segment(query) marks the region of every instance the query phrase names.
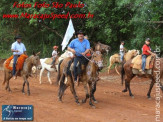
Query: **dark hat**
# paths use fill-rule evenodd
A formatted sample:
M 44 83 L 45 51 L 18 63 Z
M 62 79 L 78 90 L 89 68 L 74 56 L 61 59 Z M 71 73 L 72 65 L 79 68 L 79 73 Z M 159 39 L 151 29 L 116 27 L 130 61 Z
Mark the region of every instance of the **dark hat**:
M 85 35 L 85 33 L 81 30 L 79 30 L 76 34 L 76 35 L 81 34 Z
M 150 43 L 150 38 L 148 38 L 144 41 L 149 41 Z
M 22 36 L 20 35 L 17 35 L 13 38 L 15 39 L 13 40 L 22 39 Z

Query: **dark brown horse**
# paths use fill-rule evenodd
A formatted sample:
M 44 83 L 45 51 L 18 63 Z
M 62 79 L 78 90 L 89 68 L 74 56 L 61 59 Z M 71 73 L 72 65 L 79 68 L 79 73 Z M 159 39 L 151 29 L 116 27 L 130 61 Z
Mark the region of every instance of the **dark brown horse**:
M 24 81 L 22 91 L 22 93 L 26 93 L 24 91 L 24 87 L 27 82 L 28 90 L 28 95 L 30 95 L 29 83 L 28 80 L 27 80 L 30 75 L 31 75 L 32 67 L 34 66 L 38 67 L 36 66 L 40 63 L 39 56 L 37 56 L 41 53 L 40 52 L 36 54 L 34 52 L 33 55 L 32 55 L 25 60 L 23 68 L 20 72 L 20 76 L 23 77 Z M 3 66 L 4 68 L 4 78 L 3 85 L 7 82 L 5 89 L 9 91 L 11 91 L 9 84 L 9 80 L 11 79 L 13 75 L 11 70 L 7 69 L 5 66 L 5 61 Z
M 94 94 L 96 90 L 96 85 L 98 77 L 98 70 L 102 68 L 103 67 L 103 63 L 102 56 L 101 52 L 97 51 L 95 52 L 93 52 L 91 60 L 90 59 L 88 63 L 85 69 L 84 65 L 82 65 L 82 73 L 79 81 L 83 83 L 86 94 L 86 98 L 81 102 L 85 103 L 88 98 L 90 98 L 89 100 L 89 104 L 93 107 L 95 107 L 92 102 L 92 100 L 96 103 L 97 103 L 96 98 L 95 100 Z M 64 93 L 64 92 L 69 85 L 72 92 L 77 103 L 79 104 L 79 103 L 74 87 L 73 76 L 72 72 L 73 72 L 70 67 L 71 67 L 72 62 L 71 58 L 66 58 L 66 59 L 59 63 L 58 72 L 58 80 L 60 85 L 59 88 L 59 92 L 58 96 L 60 101 L 62 101 L 62 97 Z M 87 85 L 89 85 L 89 91 L 88 93 L 88 89 Z
M 149 91 L 148 89 L 147 97 L 150 98 L 151 98 L 150 93 L 151 95 L 151 91 L 155 82 L 156 82 L 158 75 L 156 72 L 158 69 L 160 73 L 160 79 L 162 79 L 163 77 L 162 78 L 163 74 L 163 58 L 159 58 L 157 57 L 155 58 L 154 59 L 154 65 L 152 71 L 152 73 L 150 74 L 138 74 L 137 73 L 137 76 L 142 77 L 147 77 L 151 79 L 152 80 L 150 86 Z M 125 89 L 121 92 L 127 92 L 129 89 L 129 94 L 132 98 L 133 96 L 133 95 L 130 88 L 130 83 L 131 81 L 136 75 L 135 73 L 134 75 L 133 73 L 131 65 L 131 60 L 128 61 L 123 65 L 122 66 L 123 69 L 121 73 L 122 77 L 122 85 L 123 83 L 123 77 L 125 74 Z M 163 91 L 163 86 L 161 85 L 163 85 L 162 81 L 163 83 L 163 80 L 160 80 L 160 86 Z M 159 66 L 157 66 L 157 63 L 159 60 L 160 62 Z
M 94 44 L 95 45 L 94 50 L 96 51 L 100 51 L 103 55 L 103 53 L 107 53 L 108 55 L 108 53 L 111 49 L 111 47 L 107 45 L 103 44 L 99 42 Z

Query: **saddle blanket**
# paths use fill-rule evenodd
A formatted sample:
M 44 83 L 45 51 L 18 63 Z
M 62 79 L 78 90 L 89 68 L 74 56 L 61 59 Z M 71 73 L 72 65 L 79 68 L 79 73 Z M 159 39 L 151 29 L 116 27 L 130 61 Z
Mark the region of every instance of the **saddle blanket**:
M 53 60 L 52 58 L 47 58 L 44 63 L 49 64 L 47 65 L 51 65 L 51 64 Z
M 134 58 L 133 59 L 131 63 L 131 68 L 132 66 L 135 70 L 136 69 L 140 70 L 142 67 L 142 56 L 140 55 L 138 55 Z M 150 57 L 149 55 L 146 59 L 146 65 L 145 69 L 152 69 L 154 64 L 154 57 L 150 55 Z
M 19 56 L 17 60 L 16 69 L 18 71 L 23 69 L 23 66 L 26 58 L 28 58 L 28 56 L 24 54 L 23 54 Z M 5 67 L 10 70 L 13 70 L 13 56 L 14 58 L 13 54 L 12 56 L 8 58 L 5 62 Z

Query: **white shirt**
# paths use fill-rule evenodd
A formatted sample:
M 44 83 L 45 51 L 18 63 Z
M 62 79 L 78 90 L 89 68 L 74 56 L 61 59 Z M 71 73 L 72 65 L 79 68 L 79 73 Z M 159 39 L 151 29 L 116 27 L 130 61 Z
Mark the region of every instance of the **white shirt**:
M 120 52 L 123 52 L 124 50 L 123 51 L 124 47 L 121 43 L 120 48 Z
M 26 50 L 26 49 L 23 43 L 21 42 L 22 43 L 18 43 L 17 41 L 13 43 L 11 47 L 11 49 L 20 51 L 18 52 L 13 52 L 13 55 L 19 55 L 23 54 Z
M 57 57 L 57 53 L 58 55 L 57 51 L 53 50 L 52 55 L 52 57 Z

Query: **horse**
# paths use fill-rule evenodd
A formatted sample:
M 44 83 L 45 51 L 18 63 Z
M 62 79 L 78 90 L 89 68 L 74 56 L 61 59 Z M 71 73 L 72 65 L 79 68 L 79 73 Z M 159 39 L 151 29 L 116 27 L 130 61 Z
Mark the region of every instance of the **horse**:
M 82 100 L 82 103 L 86 103 L 87 99 L 90 98 L 89 101 L 89 105 L 93 107 L 95 107 L 93 103 L 92 104 L 92 100 L 96 103 L 97 103 L 96 98 L 95 100 L 94 94 L 96 90 L 96 85 L 98 77 L 98 70 L 102 69 L 103 68 L 103 64 L 102 55 L 100 51 L 97 51 L 93 52 L 92 56 L 88 63 L 86 67 L 83 64 L 81 67 L 82 71 L 81 76 L 79 81 L 83 83 L 86 94 L 86 96 L 84 100 Z M 74 96 L 76 103 L 79 104 L 78 98 L 75 91 L 74 87 L 73 76 L 73 72 L 71 67 L 72 61 L 72 59 L 71 58 L 67 58 L 65 59 L 59 63 L 58 69 L 58 75 L 57 80 L 59 83 L 59 90 L 58 95 L 59 101 L 62 101 L 62 97 L 64 93 L 64 92 L 69 85 L 71 90 L 71 91 Z M 89 92 L 88 94 L 88 90 L 87 83 L 89 86 Z
M 115 54 L 111 56 L 109 60 L 110 61 L 110 65 L 108 67 L 108 75 L 110 71 L 110 70 L 112 66 L 112 65 L 116 63 L 115 68 L 116 71 L 119 76 L 120 74 L 117 69 L 117 64 L 120 64 L 121 63 L 120 58 L 120 54 Z M 124 54 L 124 61 L 127 61 L 133 58 L 138 55 L 139 55 L 139 50 L 132 49 L 134 50 L 129 50 L 128 52 Z
M 99 42 L 97 43 L 95 43 L 94 51 L 95 50 L 96 51 L 100 51 L 102 53 L 107 53 L 108 55 L 108 53 L 111 49 L 111 47 L 107 45 L 103 44 Z
M 40 84 L 42 84 L 42 79 L 41 81 L 42 75 L 45 69 L 48 71 L 47 74 L 48 80 L 51 85 L 52 83 L 52 82 L 50 78 L 50 72 L 52 72 L 56 71 L 57 73 L 58 68 L 57 70 L 58 66 L 59 61 L 60 61 L 67 57 L 71 57 L 72 56 L 70 52 L 66 50 L 65 53 L 64 53 L 60 56 L 57 57 L 55 62 L 55 66 L 50 65 L 52 64 L 47 64 L 44 62 L 48 59 L 50 58 L 48 58 L 40 59 L 41 65 L 40 77 L 39 80 Z
M 22 93 L 26 93 L 24 91 L 25 84 L 27 84 L 28 89 L 27 92 L 29 96 L 30 94 L 29 84 L 28 80 L 27 80 L 30 75 L 31 75 L 32 67 L 34 66 L 38 67 L 36 66 L 38 65 L 40 60 L 39 61 L 39 56 L 40 52 L 36 54 L 35 53 L 26 59 L 23 66 L 23 69 L 18 72 L 20 72 L 19 76 L 22 77 L 23 77 L 24 81 L 22 91 Z M 5 67 L 7 66 L 5 66 L 6 60 L 3 65 L 4 71 L 4 80 L 2 84 L 5 85 L 6 81 L 7 83 L 5 89 L 9 91 L 10 93 L 11 91 L 9 84 L 10 79 L 13 77 L 12 70 L 11 70 Z
M 140 77 L 149 77 L 147 78 L 151 79 L 151 83 L 148 91 L 147 96 L 149 99 L 151 98 L 150 93 L 151 95 L 151 91 L 155 82 L 156 81 L 158 76 L 156 75 L 158 75 L 155 71 L 159 69 L 160 71 L 160 77 L 162 80 L 163 76 L 162 78 L 163 74 L 163 58 L 158 58 L 157 56 L 153 59 L 154 61 L 154 65 L 152 69 L 152 73 L 150 74 L 133 74 L 132 68 L 131 66 L 132 60 L 128 60 L 123 66 L 122 64 L 122 71 L 121 73 L 122 77 L 121 75 L 122 85 L 123 83 L 123 78 L 125 75 L 125 89 L 121 92 L 127 92 L 129 89 L 129 96 L 134 97 L 131 91 L 130 87 L 130 83 L 131 81 L 136 75 Z M 160 79 L 160 87 L 162 90 L 163 92 L 163 80 L 161 81 Z M 157 66 L 157 61 L 159 60 L 160 62 L 160 66 Z

